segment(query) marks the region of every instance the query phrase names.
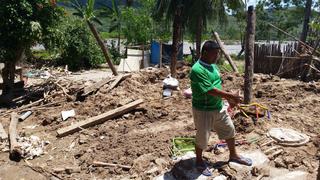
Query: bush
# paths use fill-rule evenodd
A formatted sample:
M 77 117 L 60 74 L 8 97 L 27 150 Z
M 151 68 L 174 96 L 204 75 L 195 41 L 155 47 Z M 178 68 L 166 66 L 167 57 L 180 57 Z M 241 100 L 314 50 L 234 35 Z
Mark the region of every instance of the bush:
M 95 67 L 100 64 L 104 62 L 103 55 L 87 27 L 82 21 L 78 20 L 74 20 L 74 22 L 70 24 L 65 33 L 65 39 L 67 43 L 65 43 L 62 49 L 61 58 L 61 62 L 68 65 L 71 70 L 78 70 L 82 68 L 88 68 Z
M 68 65 L 70 70 L 78 70 L 84 68 L 90 68 L 95 67 L 104 62 L 105 62 L 100 48 L 97 44 L 93 36 L 89 30 L 87 26 L 83 21 L 69 17 L 65 17 L 61 24 L 54 29 L 49 30 L 53 33 L 46 39 L 45 43 L 45 47 L 50 50 L 56 52 L 60 54 L 60 58 L 58 58 L 58 65 Z
M 120 61 L 123 56 L 122 56 L 117 47 L 115 43 L 117 43 L 113 40 L 112 39 L 110 46 L 108 43 L 108 48 L 113 64 L 118 65 L 120 64 Z

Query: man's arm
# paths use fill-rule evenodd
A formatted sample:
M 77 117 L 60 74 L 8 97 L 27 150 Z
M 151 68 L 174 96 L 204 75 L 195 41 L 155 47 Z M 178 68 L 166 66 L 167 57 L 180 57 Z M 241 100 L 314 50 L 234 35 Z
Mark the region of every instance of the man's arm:
M 208 94 L 212 96 L 220 97 L 226 99 L 229 103 L 234 104 L 236 105 L 240 103 L 242 99 L 242 97 L 237 94 L 233 94 L 222 90 L 216 89 L 218 88 L 213 88 L 213 89 L 208 91 Z

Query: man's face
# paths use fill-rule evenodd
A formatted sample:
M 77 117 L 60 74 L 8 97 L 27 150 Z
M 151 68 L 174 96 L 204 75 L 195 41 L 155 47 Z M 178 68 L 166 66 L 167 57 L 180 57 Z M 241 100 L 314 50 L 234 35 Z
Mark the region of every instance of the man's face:
M 207 56 L 210 63 L 211 64 L 216 64 L 218 60 L 219 56 L 220 49 L 214 49 L 208 52 L 208 56 Z

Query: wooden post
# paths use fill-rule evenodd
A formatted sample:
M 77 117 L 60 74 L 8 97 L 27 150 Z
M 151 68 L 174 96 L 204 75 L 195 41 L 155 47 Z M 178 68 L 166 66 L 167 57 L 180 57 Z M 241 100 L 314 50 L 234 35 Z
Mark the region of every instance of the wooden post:
M 232 59 L 228 53 L 227 52 L 223 45 L 219 36 L 217 32 L 215 32 L 213 33 L 214 37 L 218 43 L 221 49 L 221 50 L 225 57 L 228 61 L 232 68 L 234 72 L 238 73 L 238 70 Z
M 9 131 L 10 149 L 10 156 L 9 156 L 11 160 L 18 161 L 21 159 L 22 153 L 21 149 L 17 141 L 17 131 L 18 117 L 17 113 L 13 112 L 11 115 L 11 119 L 9 127 Z
M 255 32 L 255 24 L 256 18 L 254 9 L 253 5 L 248 7 L 247 18 L 246 38 L 245 57 L 245 68 L 244 87 L 244 102 L 245 104 L 249 104 L 251 102 L 252 94 L 253 73 L 254 61 L 254 52 Z

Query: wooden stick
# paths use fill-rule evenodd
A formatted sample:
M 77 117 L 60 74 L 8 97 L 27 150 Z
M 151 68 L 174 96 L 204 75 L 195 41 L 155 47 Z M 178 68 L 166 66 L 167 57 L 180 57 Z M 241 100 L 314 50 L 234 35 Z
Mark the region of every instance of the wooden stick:
M 216 39 L 225 57 L 228 61 L 232 68 L 234 72 L 238 73 L 239 72 L 236 65 L 234 63 L 232 59 L 228 53 L 227 52 L 223 45 L 219 36 L 217 32 L 214 32 L 213 34 L 215 39 Z
M 1 140 L 5 140 L 8 139 L 8 135 L 4 129 L 2 124 L 0 122 L 0 136 Z
M 132 168 L 132 166 L 122 165 L 118 164 L 108 163 L 97 161 L 93 161 L 92 165 L 93 164 L 95 166 L 103 166 L 116 167 L 120 167 L 124 169 L 128 169 L 128 170 Z
M 269 159 L 272 159 L 276 156 L 280 154 L 285 150 L 281 149 L 275 152 L 269 156 Z
M 113 77 L 115 78 L 108 79 L 104 79 L 95 83 L 92 85 L 88 87 L 85 87 L 84 90 L 84 94 L 83 92 L 82 96 L 86 96 L 92 92 L 93 92 L 99 89 L 106 84 L 117 79 L 117 77 Z M 124 76 L 123 74 L 123 79 L 124 79 L 131 76 L 131 74 L 125 74 Z
M 61 89 L 62 89 L 63 92 L 66 96 L 68 100 L 72 101 L 75 99 L 73 97 L 68 94 L 64 87 L 63 87 L 59 84 L 57 83 L 59 82 L 55 82 L 56 85 Z
M 272 147 L 268 149 L 265 151 L 263 152 L 266 154 L 267 154 L 272 151 L 280 148 L 281 147 L 276 146 L 274 147 Z
M 22 152 L 19 145 L 17 141 L 17 130 L 18 118 L 16 113 L 14 112 L 12 113 L 11 114 L 11 119 L 9 127 L 9 131 L 10 149 L 10 159 L 15 160 L 19 160 L 21 157 L 22 156 Z
M 135 101 L 115 109 L 102 114 L 94 117 L 92 117 L 86 120 L 78 122 L 69 126 L 62 128 L 57 131 L 57 136 L 60 137 L 66 136 L 73 133 L 77 132 L 81 130 L 81 128 L 87 128 L 104 122 L 108 120 L 109 119 L 111 119 L 123 114 L 127 113 L 134 109 L 144 101 L 141 99 Z

